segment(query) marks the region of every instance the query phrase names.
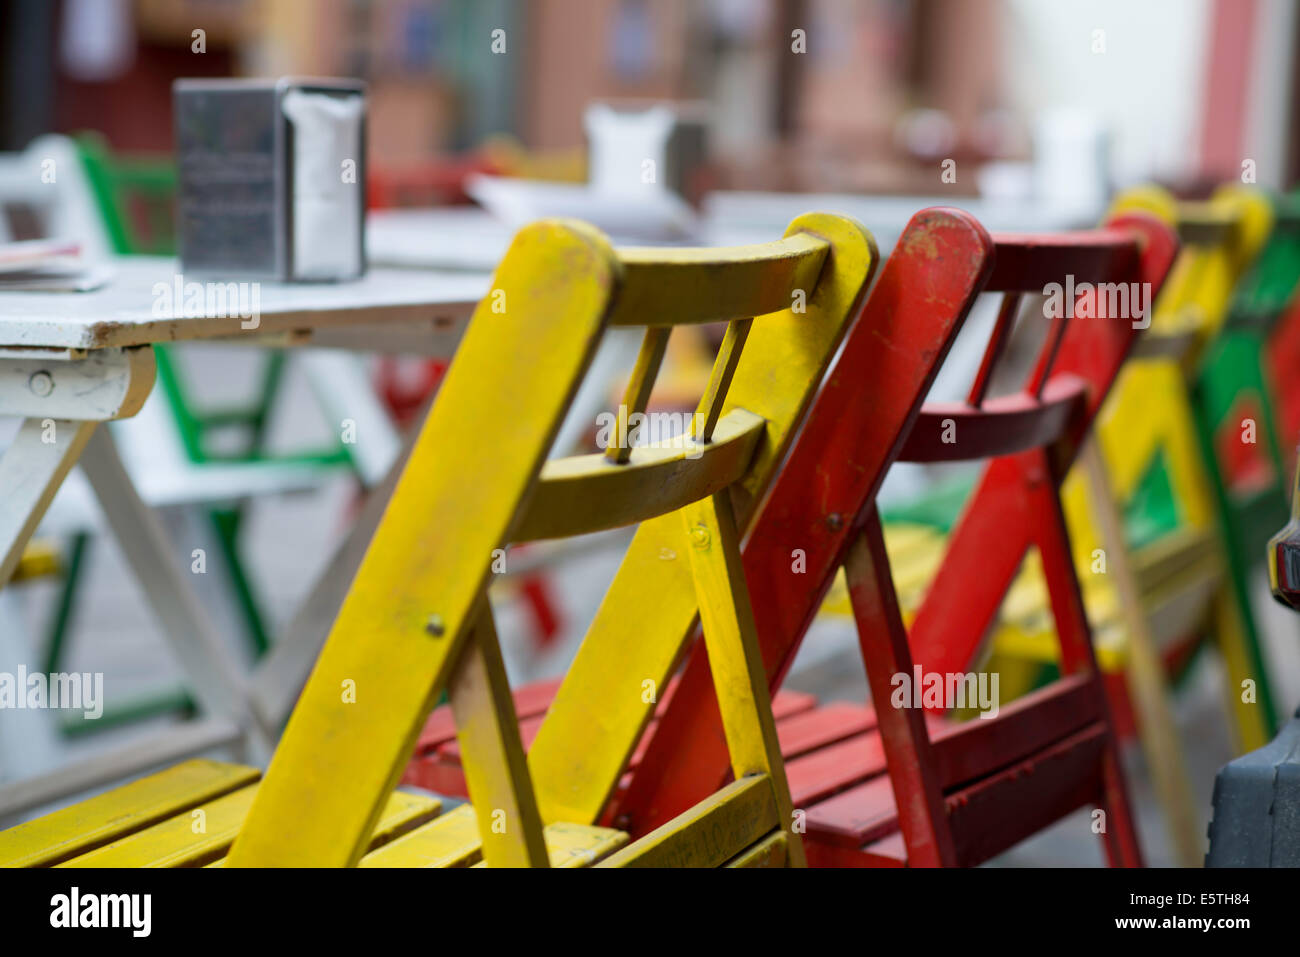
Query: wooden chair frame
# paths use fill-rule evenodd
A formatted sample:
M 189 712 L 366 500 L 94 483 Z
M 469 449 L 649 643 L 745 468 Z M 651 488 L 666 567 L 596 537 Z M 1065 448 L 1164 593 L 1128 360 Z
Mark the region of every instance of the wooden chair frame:
M 1116 199 L 1117 211 L 1148 211 L 1178 229 L 1184 243 L 1155 304 L 1152 326 L 1121 373 L 1097 421 L 1095 435 L 1062 488 L 1078 574 L 1089 582 L 1085 591 L 1094 622 L 1115 612 L 1120 641 L 1101 657 L 1104 669 L 1122 675 L 1108 685 L 1115 709 L 1133 718 L 1120 723 L 1137 729 L 1169 830 L 1175 857 L 1182 866 L 1197 866 L 1204 851 L 1170 699 L 1170 660 L 1208 620 L 1228 668 L 1225 695 L 1239 741 L 1266 740 L 1273 721 L 1269 683 L 1263 665 L 1233 524 L 1197 384 L 1206 356 L 1212 354 L 1228 318 L 1233 291 L 1267 237 L 1273 220 L 1267 199 L 1255 191 L 1229 185 L 1205 203 L 1177 203 L 1169 193 L 1150 187 L 1131 190 Z M 1122 513 L 1152 468 L 1163 460 L 1178 528 L 1148 544 L 1132 545 Z M 1004 620 L 994 643 L 997 669 L 1032 674 L 1024 665 L 1054 661 L 1054 642 L 1048 630 L 1031 624 L 1027 618 Z M 1259 705 L 1242 703 L 1239 689 L 1247 677 L 1258 687 Z M 1020 615 L 1031 614 L 1036 604 L 1020 601 Z M 1097 555 L 1106 557 L 1099 573 Z M 1173 660 L 1186 661 L 1185 650 Z
M 446 687 L 456 717 L 483 858 L 491 865 L 547 865 L 546 826 L 591 823 L 569 797 L 589 774 L 560 772 L 555 747 L 525 758 L 486 596 L 493 556 L 509 542 L 583 533 L 637 522 L 668 545 L 625 559 L 583 644 L 584 664 L 601 659 L 599 678 L 591 682 L 575 663 L 542 732 L 565 741 L 564 754 L 630 753 L 644 724 L 645 680 L 665 682 L 698 611 L 706 635 L 736 781 L 655 833 L 609 857 L 607 864 L 722 864 L 738 855 L 802 863 L 739 556 L 739 540 L 864 290 L 876 257 L 869 235 L 848 220 L 813 213 L 796 221 L 780 243 L 736 250 L 612 250 L 598 232 L 557 221 L 530 226 L 516 237 L 472 323 L 229 856 L 229 866 L 269 864 L 348 865 L 359 861 L 432 703 Z M 703 433 L 660 446 L 543 462 L 604 329 L 621 325 L 649 325 L 628 393 L 627 414 L 643 409 L 672 324 L 731 321 L 701 412 Z M 644 606 L 680 608 L 687 621 L 675 632 L 642 614 Z M 502 337 L 529 342 L 529 349 L 502 350 Z M 641 626 L 634 640 L 627 635 L 630 618 Z
M 830 392 L 830 385 L 847 377 L 864 356 L 844 351 L 764 509 L 764 516 L 798 516 L 802 522 L 784 526 L 784 536 L 753 536 L 744 557 L 771 683 L 778 684 L 840 563 L 846 567 L 874 701 L 889 700 L 889 677 L 918 663 L 928 671 L 964 671 L 975 658 L 1029 544 L 1038 544 L 1047 572 L 1068 675 L 1054 687 L 1006 709 L 998 720 L 969 722 L 929 736 L 924 715 L 908 709 L 876 709 L 909 863 L 952 864 L 980 861 L 1089 799 L 1111 811 L 1105 847 L 1112 863 L 1137 864 L 1140 858 L 1059 503 L 1059 486 L 1138 331 L 1127 321 L 1091 321 L 1055 328 L 1027 393 L 989 408 L 1015 435 L 995 429 L 962 441 L 961 454 L 1000 454 L 987 469 L 949 543 L 941 571 L 907 636 L 895 598 L 868 482 L 858 484 L 857 496 L 836 509 L 814 509 L 798 463 L 818 463 L 820 485 L 840 482 L 817 453 L 832 435 L 845 450 L 857 439 L 853 391 Z M 1037 291 L 1068 273 L 1098 281 L 1139 281 L 1160 287 L 1177 247 L 1170 231 L 1144 215 L 1115 217 L 1104 232 L 1057 237 L 1004 237 L 995 251 L 970 240 L 933 256 L 964 290 L 950 300 L 932 296 L 933 266 L 909 290 L 893 260 L 912 251 L 906 235 L 882 274 L 861 321 L 875 328 L 889 312 L 911 309 L 910 317 L 954 308 L 958 322 L 979 291 Z M 691 692 L 669 705 L 614 817 L 633 831 L 652 826 L 723 773 L 706 693 L 699 690 L 699 650 L 681 679 Z M 775 587 L 789 573 L 790 561 L 767 542 L 830 541 L 808 565 L 812 588 Z M 944 409 L 920 417 L 902 455 L 949 456 L 933 427 L 955 411 Z M 1000 321 L 965 413 L 968 425 L 980 416 L 988 371 L 998 355 L 1008 324 Z

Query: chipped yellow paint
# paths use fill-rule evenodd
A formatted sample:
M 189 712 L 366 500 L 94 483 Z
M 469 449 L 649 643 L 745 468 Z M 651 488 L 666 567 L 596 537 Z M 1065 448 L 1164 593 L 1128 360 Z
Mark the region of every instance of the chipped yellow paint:
M 560 868 L 582 868 L 594 865 L 627 843 L 629 837 L 625 832 L 601 827 L 563 823 L 546 825 L 544 834 L 549 855 L 550 866 Z M 487 860 L 481 860 L 471 866 L 478 867 L 489 867 Z
M 257 780 L 259 773 L 253 768 L 195 758 L 44 816 L 0 832 L 0 867 L 49 866 L 76 856 L 241 788 Z
M 433 868 L 487 866 L 483 859 L 474 810 L 467 803 L 361 858 L 360 866 L 367 868 Z M 558 823 L 545 826 L 544 833 L 550 867 L 583 867 L 596 863 L 626 843 L 628 838 L 624 832 L 602 827 Z
M 606 858 L 610 854 L 627 844 L 628 836 L 625 832 L 609 828 L 556 822 L 545 827 L 545 836 L 552 867 L 574 868 L 591 866 Z

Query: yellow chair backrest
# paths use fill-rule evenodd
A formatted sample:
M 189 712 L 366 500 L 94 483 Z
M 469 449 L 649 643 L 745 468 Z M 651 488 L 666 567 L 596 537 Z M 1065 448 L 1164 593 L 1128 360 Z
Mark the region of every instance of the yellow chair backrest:
M 1201 455 L 1187 384 L 1205 348 L 1225 322 L 1233 288 L 1266 240 L 1272 224 L 1272 209 L 1265 194 L 1228 184 L 1203 203 L 1178 203 L 1170 193 L 1156 187 L 1140 187 L 1121 194 L 1114 203 L 1114 210 L 1145 210 L 1178 227 L 1183 245 L 1154 306 L 1150 328 L 1139 344 L 1138 353 L 1127 363 L 1098 420 L 1097 434 L 1117 502 L 1128 502 L 1158 457 L 1163 455 L 1179 522 L 1197 530 L 1211 527 L 1214 520 L 1212 489 Z M 1096 549 L 1101 548 L 1082 476 L 1077 468 L 1065 487 L 1065 504 L 1077 561 L 1082 569 L 1092 566 Z
M 445 688 L 450 696 L 484 859 L 489 865 L 546 865 L 551 826 L 593 824 L 644 728 L 698 616 L 708 646 L 736 781 L 669 826 L 616 853 L 607 863 L 715 863 L 781 848 L 788 863 L 803 863 L 737 546 L 865 290 L 877 258 L 872 239 L 859 225 L 843 218 L 813 213 L 794 221 L 784 239 L 767 245 L 718 250 L 615 249 L 593 228 L 567 221 L 538 222 L 518 233 L 473 318 L 379 527 L 226 861 L 227 865 L 354 865 L 363 855 L 430 708 Z M 526 760 L 486 593 L 509 543 L 585 533 L 635 523 L 641 527 Z M 601 454 L 545 461 L 552 442 L 606 328 L 645 325 L 644 343 L 619 413 L 620 434 L 643 411 L 672 326 L 722 320 L 730 324 L 689 435 L 631 449 L 617 443 Z

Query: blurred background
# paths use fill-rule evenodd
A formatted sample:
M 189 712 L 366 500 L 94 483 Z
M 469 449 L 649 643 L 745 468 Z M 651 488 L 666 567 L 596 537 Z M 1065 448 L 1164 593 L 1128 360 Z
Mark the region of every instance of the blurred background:
M 0 94 L 0 148 L 17 151 L 41 133 L 98 130 L 117 151 L 167 150 L 171 147 L 170 80 L 183 76 L 347 75 L 369 81 L 370 166 L 393 171 L 449 153 L 467 153 L 502 134 L 523 149 L 574 160 L 566 172 L 579 177 L 584 149 L 583 109 L 593 100 L 652 100 L 691 104 L 707 124 L 708 176 L 690 189 L 923 191 L 936 189 L 935 160 L 950 157 L 974 169 L 990 163 L 1030 161 L 1064 123 L 1098 128 L 1106 150 L 1105 171 L 1118 185 L 1152 178 L 1189 186 L 1239 175 L 1244 158 L 1254 159 L 1261 184 L 1280 186 L 1295 180 L 1300 159 L 1294 123 L 1296 9 L 1288 0 L 1061 0 L 352 0 L 9 0 L 0 6 L 4 74 Z M 960 192 L 977 192 L 981 177 L 961 175 Z M 505 52 L 492 52 L 492 31 L 504 30 Z M 195 56 L 193 30 L 205 31 L 205 51 Z M 804 56 L 783 55 L 802 42 Z
M 517 224 L 549 210 L 537 197 L 470 189 L 474 173 L 565 184 L 600 184 L 603 165 L 639 118 L 666 110 L 662 182 L 673 203 L 617 223 L 638 239 L 744 242 L 772 239 L 811 202 L 861 218 L 887 249 L 913 211 L 940 202 L 968 208 L 993 229 L 1026 231 L 1095 225 L 1117 188 L 1153 181 L 1195 198 L 1228 180 L 1281 190 L 1300 180 L 1300 131 L 1295 116 L 1300 5 L 1283 0 L 0 0 L 0 154 L 14 156 L 68 136 L 107 220 L 110 253 L 174 253 L 172 80 L 183 77 L 345 76 L 368 83 L 366 180 L 371 264 L 489 269 Z M 376 470 L 342 448 L 304 370 L 243 346 L 170 347 L 160 361 L 160 388 L 137 421 L 119 424 L 126 453 L 171 442 L 193 467 L 228 455 L 246 463 L 319 446 L 320 475 L 294 493 L 162 510 L 181 563 L 199 542 L 226 556 L 196 582 L 208 610 L 249 664 L 276 639 L 346 533 Z M 93 519 L 79 519 L 51 532 L 61 538 L 64 575 L 33 579 L 0 593 L 0 650 L 27 647 L 35 660 L 58 652 L 64 669 L 106 672 L 110 694 L 140 701 L 123 719 L 40 738 L 53 750 L 26 749 L 34 772 L 173 721 L 188 708 L 179 670 L 117 547 Z M 616 564 L 618 538 L 568 556 L 553 572 L 512 585 L 499 613 L 512 681 L 561 674 Z M 1208 815 L 1212 774 L 1233 753 L 1222 719 L 1217 664 L 1209 659 L 1176 701 L 1199 806 Z M 819 619 L 787 684 L 826 698 L 862 702 L 867 690 L 851 622 Z M 402 431 L 418 420 L 444 365 L 389 356 L 367 359 L 366 374 L 391 418 L 394 435 L 378 459 L 395 455 Z M 1286 708 L 1300 700 L 1296 625 L 1256 581 L 1257 611 Z M 1100 863 L 1099 845 L 1078 821 L 1053 828 L 1002 858 L 1002 863 Z M 221 408 L 255 392 L 254 451 L 220 435 L 231 416 L 207 431 L 198 407 Z M 1149 861 L 1172 860 L 1148 781 L 1134 765 Z M 0 191 L 8 240 L 42 233 L 19 196 Z M 884 495 L 902 498 L 929 478 L 897 468 Z M 963 392 L 970 362 L 941 376 L 932 397 Z M 984 308 L 964 331 L 978 359 L 993 313 Z M 701 368 L 697 355 L 679 350 L 668 364 L 688 379 Z

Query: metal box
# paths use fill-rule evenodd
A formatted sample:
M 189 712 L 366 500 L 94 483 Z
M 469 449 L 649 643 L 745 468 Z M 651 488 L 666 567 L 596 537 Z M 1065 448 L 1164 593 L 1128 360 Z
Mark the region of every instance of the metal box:
M 176 153 L 178 166 L 177 234 L 183 273 L 224 278 L 317 281 L 353 279 L 365 272 L 365 84 L 354 80 L 283 78 L 278 80 L 180 79 L 173 84 Z

